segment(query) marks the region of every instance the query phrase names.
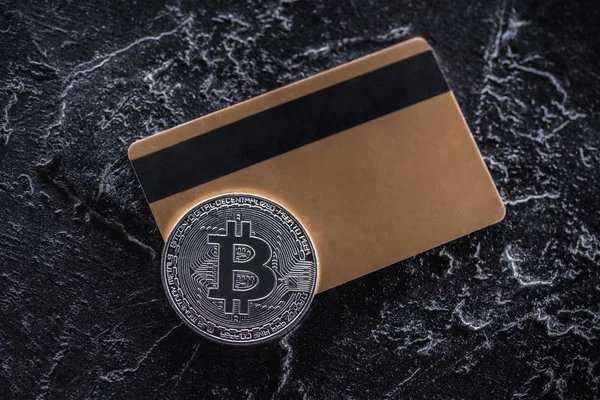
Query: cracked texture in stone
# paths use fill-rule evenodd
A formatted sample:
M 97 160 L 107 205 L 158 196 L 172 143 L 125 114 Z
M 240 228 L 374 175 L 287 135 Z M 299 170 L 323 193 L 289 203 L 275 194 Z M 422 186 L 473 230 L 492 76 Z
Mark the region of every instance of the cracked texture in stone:
M 93 2 L 0 1 L 0 343 L 0 398 L 109 398 L 338 399 L 452 398 L 579 399 L 599 397 L 600 281 L 600 137 L 599 8 L 595 2 L 519 1 L 497 0 L 488 2 L 384 1 L 176 1 L 112 2 L 109 7 Z M 205 342 L 180 323 L 163 296 L 156 254 L 163 244 L 126 156 L 127 146 L 135 140 L 249 98 L 414 36 L 423 34 L 433 46 L 508 208 L 505 222 L 316 296 L 304 324 L 279 342 L 247 349 L 221 347 Z

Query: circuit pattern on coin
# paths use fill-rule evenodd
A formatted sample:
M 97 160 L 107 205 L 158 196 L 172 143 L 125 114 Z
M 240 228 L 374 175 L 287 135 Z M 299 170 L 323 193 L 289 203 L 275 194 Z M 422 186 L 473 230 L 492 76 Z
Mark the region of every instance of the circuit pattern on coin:
M 263 342 L 283 335 L 302 319 L 314 296 L 317 279 L 317 259 L 311 239 L 299 221 L 285 209 L 269 199 L 249 194 L 228 194 L 209 199 L 190 209 L 173 228 L 166 242 L 162 258 L 162 279 L 169 301 L 181 319 L 196 332 L 208 339 L 221 343 L 244 345 Z

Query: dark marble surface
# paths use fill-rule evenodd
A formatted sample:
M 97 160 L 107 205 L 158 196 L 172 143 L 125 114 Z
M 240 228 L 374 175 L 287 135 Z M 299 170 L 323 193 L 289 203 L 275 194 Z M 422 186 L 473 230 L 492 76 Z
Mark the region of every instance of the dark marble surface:
M 0 2 L 0 398 L 101 398 L 382 399 L 419 398 L 434 399 L 515 398 L 581 399 L 599 397 L 600 273 L 600 134 L 599 9 L 598 2 L 517 1 L 298 1 L 112 2 L 108 7 L 96 1 L 35 2 Z M 250 349 L 224 348 L 203 341 L 180 323 L 162 293 L 157 256 L 163 244 L 125 154 L 133 141 L 419 34 L 431 41 L 508 208 L 505 222 L 317 296 L 304 324 L 280 342 Z

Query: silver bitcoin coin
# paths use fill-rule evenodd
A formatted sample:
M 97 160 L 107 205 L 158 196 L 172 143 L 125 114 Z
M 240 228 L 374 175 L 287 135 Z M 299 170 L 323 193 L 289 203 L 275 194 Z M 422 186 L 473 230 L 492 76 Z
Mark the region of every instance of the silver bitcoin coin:
M 299 221 L 288 211 L 274 202 L 259 196 L 244 194 L 228 194 L 209 199 L 190 209 L 173 228 L 166 242 L 162 257 L 162 279 L 169 301 L 181 319 L 190 327 L 205 338 L 221 343 L 239 345 L 259 343 L 282 336 L 301 320 L 313 299 L 317 280 L 317 259 L 311 239 Z

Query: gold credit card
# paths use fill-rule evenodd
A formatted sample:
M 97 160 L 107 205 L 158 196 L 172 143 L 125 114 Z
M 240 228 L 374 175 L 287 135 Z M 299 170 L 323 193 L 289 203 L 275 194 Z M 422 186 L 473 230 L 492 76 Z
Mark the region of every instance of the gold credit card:
M 299 220 L 312 239 L 318 259 L 317 293 L 500 221 L 504 217 L 505 209 L 452 92 L 447 85 L 428 42 L 416 38 L 133 143 L 129 149 L 129 156 L 163 237 L 167 237 L 179 218 L 195 205 L 209 198 L 228 193 L 248 193 L 271 199 L 285 208 Z

